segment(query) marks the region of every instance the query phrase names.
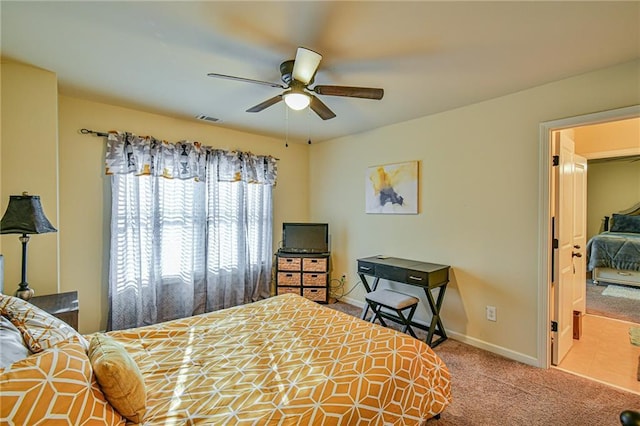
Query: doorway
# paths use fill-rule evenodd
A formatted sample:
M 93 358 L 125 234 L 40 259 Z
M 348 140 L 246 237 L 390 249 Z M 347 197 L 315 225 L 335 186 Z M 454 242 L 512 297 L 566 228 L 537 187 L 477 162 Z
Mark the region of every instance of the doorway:
M 558 263 L 555 287 L 573 288 L 570 292 L 564 292 L 569 300 L 567 304 L 557 303 L 556 307 L 567 306 L 568 321 L 564 321 L 565 334 L 558 331 L 558 346 L 554 337 L 552 344 L 552 364 L 559 369 L 622 389 L 640 394 L 640 383 L 637 379 L 637 370 L 640 348 L 629 344 L 629 329 L 640 324 L 640 299 L 640 288 L 622 286 L 603 281 L 596 283 L 586 277 L 586 242 L 604 231 L 605 223 L 604 217 L 636 205 L 640 197 L 639 181 L 640 177 L 640 157 L 635 150 L 640 149 L 640 117 L 555 131 L 560 142 L 571 141 L 571 155 L 564 155 L 573 160 L 569 165 L 561 150 L 558 169 L 563 169 L 565 178 L 560 180 L 560 185 L 551 185 L 559 188 L 561 202 L 555 197 L 556 205 L 566 206 L 555 213 L 556 232 L 559 242 L 555 258 L 564 259 L 564 264 Z M 567 177 L 574 189 L 573 212 L 567 210 L 567 199 L 562 193 L 567 185 Z M 562 256 L 562 251 L 565 246 L 580 257 Z M 574 325 L 570 314 L 580 312 L 578 327 Z M 587 157 L 589 166 L 587 191 Z M 616 139 L 619 146 L 608 142 Z M 577 330 L 580 335 L 577 339 L 573 332 Z M 567 226 L 571 229 L 562 231 Z
M 640 105 L 635 106 L 543 123 L 540 127 L 540 227 L 542 231 L 540 235 L 540 253 L 539 264 L 541 273 L 539 280 L 539 315 L 538 356 L 541 367 L 546 368 L 551 367 L 551 352 L 553 337 L 557 339 L 556 332 L 552 331 L 552 319 L 554 319 L 554 298 L 551 288 L 554 278 L 554 250 L 552 246 L 554 237 L 554 219 L 550 213 L 553 202 L 551 198 L 554 191 L 551 178 L 553 170 L 552 155 L 552 132 L 588 125 L 640 117 Z M 637 149 L 640 153 L 640 145 Z

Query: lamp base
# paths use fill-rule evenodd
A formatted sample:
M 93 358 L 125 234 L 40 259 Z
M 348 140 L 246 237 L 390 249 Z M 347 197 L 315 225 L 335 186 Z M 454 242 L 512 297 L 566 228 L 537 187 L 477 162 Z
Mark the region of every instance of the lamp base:
M 24 300 L 28 300 L 32 298 L 35 294 L 35 291 L 27 285 L 20 285 L 19 289 L 16 291 L 15 296 Z

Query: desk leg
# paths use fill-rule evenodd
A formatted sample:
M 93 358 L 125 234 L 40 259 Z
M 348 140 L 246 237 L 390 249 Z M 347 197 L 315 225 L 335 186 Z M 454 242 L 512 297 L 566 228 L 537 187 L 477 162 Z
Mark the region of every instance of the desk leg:
M 426 340 L 426 342 L 431 348 L 435 347 L 447 339 L 447 336 L 444 327 L 440 318 L 440 312 L 447 284 L 445 284 L 439 287 L 439 293 L 436 301 L 434 299 L 430 289 L 424 288 L 431 311 L 433 315 L 431 321 Z M 441 337 L 432 343 L 432 341 L 434 334 L 437 334 Z
M 378 285 L 379 279 L 380 278 L 376 277 L 375 278 L 371 287 L 370 287 L 366 278 L 364 274 L 359 274 L 359 276 L 365 288 L 365 291 L 368 293 L 375 291 Z M 366 301 L 365 299 L 366 304 L 362 314 L 361 319 L 365 319 L 367 314 L 370 307 Z

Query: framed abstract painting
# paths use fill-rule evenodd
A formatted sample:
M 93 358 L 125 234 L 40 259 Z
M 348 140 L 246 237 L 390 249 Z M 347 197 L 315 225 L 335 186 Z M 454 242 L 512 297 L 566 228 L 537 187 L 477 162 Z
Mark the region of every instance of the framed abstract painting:
M 368 167 L 366 171 L 365 184 L 366 213 L 379 214 L 418 214 L 418 161 L 404 162 Z

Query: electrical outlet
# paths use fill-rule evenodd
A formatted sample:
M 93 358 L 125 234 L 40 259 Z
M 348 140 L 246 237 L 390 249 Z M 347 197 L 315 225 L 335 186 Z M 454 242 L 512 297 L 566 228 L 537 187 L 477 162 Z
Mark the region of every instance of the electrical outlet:
M 487 305 L 486 308 L 486 316 L 487 320 L 492 321 L 497 321 L 497 310 L 495 306 L 491 306 Z

